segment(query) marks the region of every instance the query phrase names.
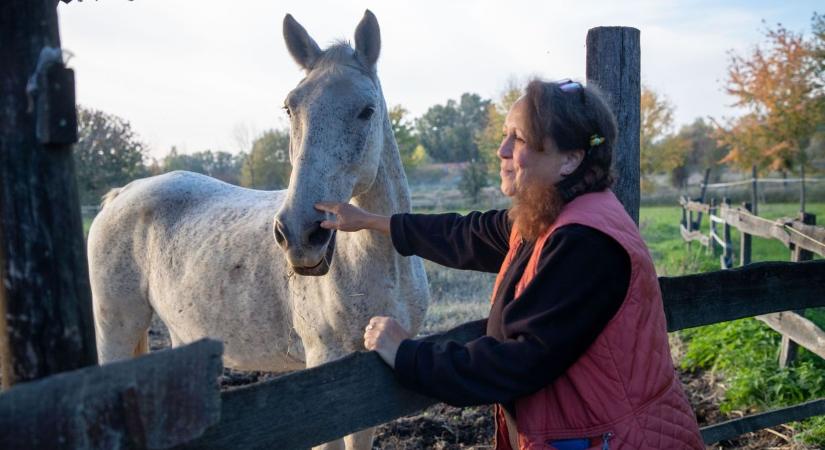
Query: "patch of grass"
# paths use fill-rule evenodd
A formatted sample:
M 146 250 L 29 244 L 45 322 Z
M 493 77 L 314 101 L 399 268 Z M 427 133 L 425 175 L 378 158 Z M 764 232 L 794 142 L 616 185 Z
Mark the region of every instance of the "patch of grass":
M 750 318 L 682 331 L 678 335 L 685 345 L 685 353 L 679 364 L 686 370 L 702 369 L 716 371 L 724 377 L 727 388 L 720 409 L 726 413 L 736 410 L 762 410 L 795 404 L 808 400 L 825 396 L 825 360 L 800 347 L 795 365 L 781 370 L 777 364 L 781 336 L 761 321 Z M 710 271 L 720 269 L 719 250 L 714 254 L 697 243 L 685 244 L 679 233 L 680 207 L 643 207 L 640 213 L 640 228 L 653 257 L 659 274 L 671 276 Z M 780 241 L 760 238 L 752 238 L 752 261 L 790 261 L 790 251 Z M 797 439 L 808 444 L 825 445 L 825 420 L 820 417 L 806 420 L 795 425 L 799 432 Z M 796 217 L 798 213 L 798 204 L 770 204 L 759 206 L 758 215 L 765 218 Z M 825 327 L 825 309 L 806 310 L 805 316 L 821 327 Z M 732 228 L 731 236 L 735 266 L 739 265 L 740 232 Z M 825 203 L 808 204 L 807 210 L 821 218 L 820 223 L 825 222 Z M 701 230 L 707 234 L 709 224 L 704 216 Z M 718 234 L 723 231 L 719 225 Z
M 721 250 L 717 245 L 715 254 L 697 242 L 685 243 L 681 237 L 679 225 L 682 210 L 677 206 L 661 206 L 657 207 L 645 207 L 640 209 L 640 230 L 650 250 L 660 276 L 672 276 L 703 272 L 720 269 Z M 752 261 L 790 261 L 790 252 L 781 242 L 772 239 L 752 238 Z M 770 204 L 759 206 L 759 216 L 771 219 L 777 219 L 781 217 L 796 217 L 798 213 L 798 204 Z M 740 235 L 737 229 L 731 228 L 731 240 L 733 245 L 734 265 L 739 265 Z M 807 204 L 807 211 L 821 217 L 820 223 L 825 223 L 825 203 Z M 700 230 L 707 235 L 709 228 L 707 215 L 702 218 Z M 722 225 L 717 226 L 717 234 L 722 234 Z M 814 259 L 821 259 L 818 255 Z
M 83 217 L 83 230 L 84 236 L 88 236 L 88 233 L 94 217 Z
M 728 322 L 682 331 L 681 337 L 686 345 L 685 353 L 679 364 L 685 370 L 703 369 L 723 373 L 728 387 L 720 409 L 727 413 L 735 409 L 765 408 L 790 405 L 825 395 L 825 361 L 801 347 L 794 367 L 780 370 L 777 363 L 781 336 L 763 323 L 755 319 L 749 318 L 736 321 Z
M 656 266 L 657 272 L 660 276 L 671 276 L 715 270 L 719 269 L 720 261 L 696 242 L 688 244 L 681 238 L 679 223 L 681 216 L 681 210 L 677 207 L 649 207 L 640 209 L 640 229 L 642 236 L 646 243 Z
M 426 335 L 447 330 L 464 323 L 486 317 L 489 311 L 492 289 L 495 278 L 495 274 L 450 269 L 428 261 L 424 261 L 431 292 L 431 303 L 421 333 Z

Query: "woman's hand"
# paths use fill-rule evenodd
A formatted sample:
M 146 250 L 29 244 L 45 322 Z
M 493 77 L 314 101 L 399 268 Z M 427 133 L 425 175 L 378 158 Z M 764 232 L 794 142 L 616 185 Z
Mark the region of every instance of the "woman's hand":
M 320 223 L 321 228 L 352 232 L 367 229 L 374 230 L 389 234 L 390 224 L 390 217 L 370 213 L 352 205 L 345 203 L 325 202 L 315 203 L 315 208 L 321 211 L 331 213 L 335 215 L 335 221 L 325 220 Z
M 406 330 L 393 318 L 376 316 L 371 319 L 365 330 L 364 339 L 364 345 L 367 350 L 375 350 L 390 367 L 394 368 L 396 354 L 400 345 L 403 340 L 411 337 L 409 332 Z

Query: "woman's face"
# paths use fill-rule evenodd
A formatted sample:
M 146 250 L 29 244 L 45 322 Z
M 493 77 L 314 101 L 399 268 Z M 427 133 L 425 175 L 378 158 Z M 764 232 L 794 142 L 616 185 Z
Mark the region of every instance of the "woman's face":
M 544 151 L 540 152 L 530 148 L 525 140 L 526 136 L 525 132 L 528 118 L 527 103 L 526 97 L 522 97 L 514 103 L 505 120 L 504 129 L 504 136 L 497 153 L 500 160 L 501 189 L 503 194 L 507 196 L 513 196 L 520 190 L 532 183 L 540 183 L 547 187 L 553 186 L 565 176 L 573 172 L 582 160 L 584 150 L 562 153 L 557 150 L 555 143 L 548 139 L 544 142 Z

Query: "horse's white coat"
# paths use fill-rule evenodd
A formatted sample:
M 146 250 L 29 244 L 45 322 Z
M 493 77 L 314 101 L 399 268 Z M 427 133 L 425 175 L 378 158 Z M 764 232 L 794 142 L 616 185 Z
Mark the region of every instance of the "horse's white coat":
M 284 34 L 291 54 L 308 74 L 286 99 L 292 115 L 290 154 L 293 169 L 288 190 L 267 192 L 240 188 L 195 173 L 175 172 L 136 181 L 109 194 L 89 233 L 88 250 L 99 358 L 102 363 L 130 357 L 155 312 L 168 327 L 174 346 L 208 336 L 225 342 L 224 363 L 230 367 L 247 370 L 286 371 L 319 365 L 354 351 L 363 350 L 363 329 L 373 315 L 393 316 L 415 334 L 423 319 L 430 294 L 421 260 L 398 255 L 388 237 L 374 232 L 337 233 L 330 264 L 323 259 L 330 245 L 329 234 L 316 227 L 325 216 L 312 207 L 317 201 L 349 201 L 368 210 L 384 214 L 410 211 L 409 192 L 375 68 L 380 44 L 377 21 L 368 11 L 356 32 L 356 49 L 340 43 L 322 52 L 303 28 L 288 15 L 284 22 Z M 350 448 L 369 448 L 372 434 L 361 433 L 347 438 Z M 280 249 L 273 235 L 273 215 L 283 230 Z M 324 276 L 302 276 L 297 273 L 322 273 L 328 269 Z M 330 448 L 344 445 L 339 442 L 328 444 Z

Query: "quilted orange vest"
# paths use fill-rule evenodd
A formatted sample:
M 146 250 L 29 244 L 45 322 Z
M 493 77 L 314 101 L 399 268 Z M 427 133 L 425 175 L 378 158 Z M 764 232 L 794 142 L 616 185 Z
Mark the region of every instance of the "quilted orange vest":
M 581 224 L 595 229 L 610 236 L 624 248 L 630 257 L 631 269 L 628 291 L 621 307 L 587 351 L 563 374 L 546 387 L 515 402 L 515 411 L 519 450 L 554 449 L 551 442 L 568 439 L 590 439 L 590 448 L 618 450 L 705 449 L 696 420 L 678 380 L 671 360 L 660 288 L 652 260 L 635 224 L 612 192 L 608 190 L 581 195 L 566 205 L 557 220 L 539 237 L 522 277 L 515 287 L 516 299 L 535 276 L 541 250 L 547 240 L 557 228 L 570 224 Z M 512 450 L 503 412 L 499 405 L 496 417 L 496 450 Z M 496 292 L 521 243 L 517 230 L 512 230 L 510 240 L 510 249 L 500 270 L 495 285 Z

